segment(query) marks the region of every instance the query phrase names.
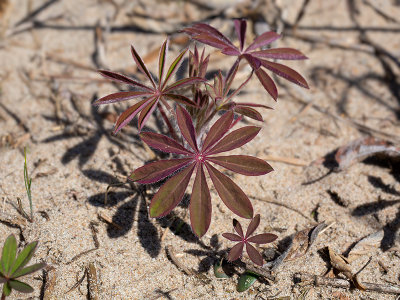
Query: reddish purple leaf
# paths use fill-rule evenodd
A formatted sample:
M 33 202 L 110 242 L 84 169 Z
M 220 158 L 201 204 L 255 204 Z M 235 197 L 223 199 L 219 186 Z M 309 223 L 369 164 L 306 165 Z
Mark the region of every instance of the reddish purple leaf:
M 229 45 L 233 47 L 234 47 L 230 40 L 226 38 L 223 34 L 213 27 L 207 24 L 203 23 L 199 23 L 194 25 L 195 28 L 202 31 L 202 32 L 207 33 L 213 36 L 214 37 L 219 39 Z
M 121 92 L 113 93 L 101 98 L 96 100 L 93 104 L 94 105 L 99 105 L 112 103 L 124 101 L 143 96 L 147 96 L 151 95 L 150 93 L 141 91 L 124 91 L 126 92 Z
M 227 47 L 222 49 L 221 48 L 221 53 L 226 54 L 224 55 L 235 56 L 239 56 L 241 54 L 239 50 L 235 48 Z
M 239 235 L 240 236 L 243 238 L 244 238 L 244 235 L 242 227 L 240 223 L 241 222 L 239 222 L 235 219 L 233 219 L 233 226 L 235 230 Z
M 116 122 L 113 133 L 115 134 L 130 122 L 146 105 L 147 104 L 153 100 L 153 98 L 149 98 L 141 101 L 130 107 L 123 112 L 119 117 Z
M 203 168 L 201 164 L 198 163 L 197 170 L 190 201 L 190 214 L 191 226 L 193 231 L 198 237 L 202 237 L 207 231 L 210 225 L 211 221 L 211 215 L 212 209 L 210 192 L 207 183 Z
M 174 159 L 155 161 L 147 164 L 137 169 L 130 175 L 128 179 L 137 182 L 141 184 L 148 184 L 156 182 L 168 176 L 174 172 L 184 167 L 192 161 L 194 160 L 190 158 L 184 158 L 182 159 Z
M 231 233 L 223 233 L 222 236 L 231 241 L 237 242 L 241 242 L 242 241 L 242 237 L 239 236 L 239 235 Z
M 164 82 L 162 86 L 162 88 L 163 90 L 165 86 L 171 77 L 172 76 L 179 65 L 184 55 L 187 51 L 187 49 L 183 50 L 173 62 L 170 67 L 166 75 L 165 81 Z M 161 82 L 161 77 L 160 80 Z
M 140 56 L 138 54 L 133 46 L 131 44 L 131 50 L 132 56 L 135 61 L 137 66 L 146 76 L 151 82 L 154 88 L 156 88 L 156 86 L 155 82 Z
M 165 88 L 163 92 L 166 93 L 168 93 L 176 89 L 182 88 L 186 86 L 191 85 L 205 81 L 206 80 L 200 77 L 188 77 L 190 78 L 185 78 L 178 81 L 172 84 Z
M 208 171 L 212 181 L 220 197 L 226 206 L 234 213 L 241 217 L 246 218 L 252 218 L 253 214 L 253 209 L 252 205 L 250 201 L 244 192 L 228 177 L 209 164 L 210 163 L 205 162 Z
M 271 61 L 262 60 L 261 62 L 263 66 L 278 75 L 288 80 L 305 88 L 309 88 L 309 87 L 306 81 L 299 73 L 292 69 L 284 65 L 277 63 L 269 62 Z
M 192 149 L 198 152 L 197 142 L 196 141 L 195 130 L 192 121 L 191 117 L 187 111 L 185 109 L 178 105 L 176 110 L 177 118 L 177 122 L 181 132 L 183 136 L 188 143 Z
M 203 152 L 207 152 L 207 150 L 211 147 L 218 141 L 222 138 L 224 134 L 228 131 L 233 120 L 233 112 L 229 111 L 219 118 L 210 129 L 204 141 L 202 148 Z
M 239 64 L 239 59 L 237 59 L 228 72 L 225 78 L 224 87 L 224 97 L 228 94 L 229 90 L 238 70 Z
M 263 121 L 262 115 L 256 110 L 250 107 L 238 106 L 239 107 L 235 107 L 234 111 L 237 113 L 245 116 L 258 121 Z
M 193 107 L 197 107 L 197 104 L 190 99 L 182 95 L 176 94 L 165 94 L 164 96 L 170 99 L 185 105 L 191 106 Z
M 264 265 L 263 264 L 263 260 L 261 255 L 251 244 L 247 243 L 246 244 L 246 250 L 249 257 L 254 263 L 260 266 Z
M 99 70 L 99 73 L 103 76 L 112 80 L 122 83 L 131 85 L 137 87 L 145 89 L 149 91 L 152 91 L 152 89 L 144 85 L 125 76 L 120 74 L 104 70 Z
M 251 103 L 236 103 L 237 106 L 243 106 L 256 107 L 260 107 L 268 109 L 273 109 L 273 108 L 268 106 L 259 104 Z
M 164 135 L 158 134 L 159 133 L 145 132 L 140 133 L 140 137 L 145 143 L 151 147 L 167 153 L 172 153 L 185 155 L 189 155 L 194 154 L 188 150 L 174 140 Z
M 253 42 L 245 51 L 246 52 L 259 48 L 271 43 L 280 38 L 280 34 L 279 36 L 277 33 L 270 31 L 271 32 L 266 32 L 257 37 Z
M 166 41 L 165 41 L 160 49 L 159 58 L 159 85 L 161 84 L 164 70 L 166 58 L 168 50 L 169 41 L 167 38 Z
M 146 105 L 142 110 L 139 116 L 138 121 L 138 125 L 139 131 L 141 131 L 144 125 L 155 109 L 157 103 L 159 99 L 158 97 Z
M 191 164 L 181 172 L 167 180 L 167 181 L 158 191 L 154 196 L 151 201 L 149 211 L 150 217 L 154 217 L 157 218 L 162 217 L 168 214 L 178 205 L 182 198 L 187 187 L 192 174 L 194 170 L 195 164 Z
M 274 49 L 269 49 L 251 52 L 251 55 L 262 58 L 280 59 L 287 60 L 300 60 L 307 59 L 307 58 L 304 54 L 297 50 L 292 48 L 272 48 Z
M 261 234 L 253 236 L 247 239 L 248 242 L 250 242 L 258 244 L 263 244 L 270 243 L 274 241 L 279 237 L 274 234 L 268 233 L 263 233 L 265 234 Z
M 216 48 L 226 51 L 230 50 L 231 51 L 237 51 L 237 49 L 229 43 L 225 42 L 220 39 L 205 33 L 206 34 L 202 33 L 203 34 L 194 35 L 192 38 L 198 41 Z
M 246 239 L 251 235 L 254 233 L 254 232 L 258 227 L 260 223 L 260 216 L 258 213 L 252 220 L 249 225 L 247 229 L 245 237 Z
M 277 87 L 271 78 L 265 71 L 260 68 L 256 70 L 256 74 L 259 80 L 263 86 L 276 102 L 278 95 Z
M 214 163 L 219 165 L 227 169 L 237 173 L 249 176 L 257 176 L 264 175 L 274 170 L 270 165 L 263 160 L 255 157 L 242 155 L 231 155 L 229 156 L 207 157 L 207 160 Z
M 245 38 L 247 22 L 245 20 L 241 19 L 239 20 L 234 20 L 234 22 L 236 33 L 240 42 L 240 51 L 244 50 L 243 49 Z
M 258 70 L 261 66 L 261 61 L 257 58 L 254 57 L 249 54 L 243 54 L 243 56 L 248 62 L 253 69 L 254 70 Z
M 246 126 L 233 131 L 227 135 L 221 140 L 213 147 L 209 150 L 208 150 L 206 154 L 209 155 L 230 151 L 234 149 L 238 148 L 247 143 L 251 141 L 259 132 L 262 128 L 255 126 Z
M 232 261 L 230 262 L 237 260 L 242 254 L 244 245 L 243 243 L 239 243 L 232 247 L 228 255 L 228 261 Z

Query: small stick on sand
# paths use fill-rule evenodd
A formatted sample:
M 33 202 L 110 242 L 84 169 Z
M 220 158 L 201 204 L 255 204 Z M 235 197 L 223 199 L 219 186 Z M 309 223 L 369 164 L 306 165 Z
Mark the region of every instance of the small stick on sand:
M 97 272 L 95 266 L 93 262 L 90 262 L 89 264 L 88 273 L 87 271 L 88 276 L 87 280 L 88 284 L 88 296 L 89 300 L 98 300 L 99 298 L 98 285 L 97 276 Z
M 193 272 L 189 269 L 182 263 L 180 261 L 176 256 L 174 252 L 174 250 L 172 246 L 166 246 L 166 252 L 168 256 L 175 265 L 182 271 L 187 275 L 193 275 Z
M 348 289 L 352 287 L 351 282 L 345 279 L 331 278 L 324 277 L 310 274 L 295 273 L 294 277 L 295 283 L 302 283 L 303 285 L 310 284 L 317 286 L 327 286 L 339 288 L 344 288 Z M 400 294 L 400 286 L 396 285 L 388 284 L 381 284 L 362 282 L 363 287 L 368 291 L 373 291 L 382 293 L 395 294 Z
M 279 162 L 292 165 L 299 166 L 305 166 L 309 165 L 309 163 L 303 160 L 295 158 L 288 157 L 274 156 L 272 155 L 268 155 L 261 158 L 267 161 L 272 161 Z

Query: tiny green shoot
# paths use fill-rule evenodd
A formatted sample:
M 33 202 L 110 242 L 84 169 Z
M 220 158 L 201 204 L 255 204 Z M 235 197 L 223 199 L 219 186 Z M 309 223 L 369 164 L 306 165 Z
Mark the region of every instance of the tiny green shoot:
M 29 244 L 17 255 L 17 242 L 15 237 L 11 234 L 6 240 L 3 247 L 0 262 L 0 284 L 3 284 L 3 287 L 1 296 L 1 300 L 5 300 L 11 293 L 13 289 L 23 293 L 30 293 L 35 290 L 29 285 L 16 279 L 37 271 L 46 266 L 46 263 L 39 263 L 26 267 L 33 255 L 37 246 L 38 242 L 36 241 Z
M 30 206 L 30 217 L 28 218 L 31 223 L 33 220 L 33 208 L 32 203 L 31 188 L 32 178 L 29 177 L 27 167 L 26 150 L 26 146 L 24 149 L 24 178 L 25 186 L 29 202 Z M 20 208 L 23 212 L 22 207 L 20 207 Z

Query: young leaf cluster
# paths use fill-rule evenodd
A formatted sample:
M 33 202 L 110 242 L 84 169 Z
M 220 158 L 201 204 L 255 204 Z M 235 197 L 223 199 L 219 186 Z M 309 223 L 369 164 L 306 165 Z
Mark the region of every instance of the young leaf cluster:
M 10 295 L 13 289 L 23 293 L 30 293 L 35 290 L 29 285 L 17 279 L 21 277 L 35 272 L 45 267 L 46 263 L 38 263 L 33 265 L 27 266 L 34 253 L 38 243 L 37 241 L 29 244 L 17 255 L 17 242 L 14 235 L 10 235 L 6 240 L 3 247 L 0 263 L 0 284 L 3 284 L 2 295 L 2 299 Z
M 243 20 L 235 20 L 234 24 L 239 41 L 239 47 L 209 24 L 200 23 L 181 30 L 196 41 L 219 49 L 225 55 L 238 57 L 225 75 L 219 70 L 213 80 L 207 82 L 206 77 L 210 56 L 205 54 L 205 49 L 200 53 L 196 46 L 191 50 L 181 52 L 165 73 L 165 64 L 168 47 L 168 38 L 160 48 L 158 68 L 158 78 L 154 78 L 133 46 L 131 48 L 133 58 L 138 68 L 151 84 L 146 85 L 120 74 L 103 70 L 99 73 L 112 80 L 131 86 L 132 90 L 114 93 L 96 100 L 94 104 L 98 105 L 118 102 L 134 99 L 140 99 L 121 114 L 116 122 L 114 133 L 118 132 L 138 115 L 138 128 L 140 132 L 154 110 L 158 108 L 163 121 L 169 130 L 169 136 L 151 132 L 141 132 L 140 136 L 143 142 L 155 149 L 171 154 L 172 158 L 149 163 L 135 170 L 128 179 L 143 184 L 151 184 L 163 179 L 167 179 L 151 200 L 149 211 L 151 217 L 162 217 L 170 213 L 180 202 L 188 186 L 193 174 L 195 174 L 189 206 L 191 225 L 194 233 L 200 237 L 206 233 L 210 225 L 212 217 L 211 195 L 207 181 L 207 174 L 222 201 L 232 212 L 241 217 L 251 219 L 254 215 L 253 208 L 249 199 L 240 187 L 218 169 L 221 167 L 236 173 L 249 176 L 258 176 L 268 174 L 272 169 L 268 163 L 258 158 L 244 155 L 220 155 L 223 153 L 239 148 L 254 139 L 262 127 L 250 125 L 232 130 L 242 118 L 250 118 L 259 122 L 264 121 L 258 109 L 269 106 L 248 102 L 238 102 L 235 98 L 255 74 L 261 84 L 275 101 L 278 96 L 277 87 L 265 70 L 268 70 L 302 87 L 309 88 L 303 77 L 291 68 L 267 59 L 301 60 L 307 58 L 300 51 L 290 48 L 264 49 L 281 36 L 273 32 L 266 32 L 257 37 L 248 47 L 244 48 L 247 23 Z M 245 245 L 248 252 L 254 253 L 249 236 L 254 230 L 249 230 L 247 235 L 240 235 L 240 225 L 234 227 L 241 238 L 229 236 L 241 242 L 230 257 L 234 259 Z M 252 70 L 245 82 L 240 82 L 235 90 L 231 89 L 242 60 L 251 66 Z M 169 85 L 169 82 L 188 51 L 188 76 Z M 255 263 L 260 263 L 260 257 L 254 254 L 252 258 Z M 256 224 L 260 217 L 256 216 L 253 220 Z

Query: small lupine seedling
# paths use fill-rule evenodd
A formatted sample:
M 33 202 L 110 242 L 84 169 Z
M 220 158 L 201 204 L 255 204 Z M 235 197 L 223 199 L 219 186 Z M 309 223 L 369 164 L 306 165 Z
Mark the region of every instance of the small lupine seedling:
M 308 58 L 296 49 L 287 48 L 263 49 L 281 36 L 273 32 L 267 32 L 260 35 L 245 49 L 244 46 L 247 24 L 245 20 L 235 20 L 234 24 L 239 41 L 238 47 L 215 28 L 207 24 L 200 23 L 181 30 L 196 41 L 220 49 L 223 54 L 238 57 L 224 76 L 220 69 L 211 83 L 206 80 L 209 57 L 203 49 L 200 55 L 196 45 L 193 51 L 184 50 L 172 63 L 164 79 L 164 69 L 168 47 L 168 40 L 164 42 L 160 49 L 158 69 L 158 79 L 154 78 L 132 45 L 131 52 L 139 71 L 143 73 L 152 86 L 148 86 L 122 75 L 104 70 L 99 71 L 102 75 L 112 80 L 129 85 L 133 90 L 115 93 L 94 101 L 94 105 L 125 101 L 131 99 L 141 99 L 121 114 L 116 123 L 114 133 L 118 132 L 138 115 L 138 128 L 140 132 L 154 110 L 158 108 L 162 118 L 169 130 L 169 136 L 151 132 L 141 132 L 140 137 L 148 146 L 173 155 L 171 159 L 154 161 L 135 170 L 128 179 L 143 184 L 150 184 L 168 178 L 152 198 L 149 210 L 150 217 L 162 217 L 170 213 L 180 202 L 189 184 L 191 177 L 195 173 L 189 208 L 192 230 L 200 238 L 208 231 L 212 217 L 211 193 L 208 187 L 206 174 L 207 172 L 220 198 L 232 212 L 243 218 L 252 219 L 254 215 L 252 204 L 242 189 L 227 176 L 217 169 L 221 167 L 242 175 L 253 176 L 265 175 L 273 170 L 268 163 L 258 158 L 244 155 L 221 155 L 219 154 L 239 148 L 252 140 L 259 133 L 261 126 L 247 126 L 231 130 L 242 118 L 250 118 L 258 122 L 264 121 L 258 108 L 270 108 L 262 104 L 247 102 L 238 102 L 235 98 L 251 79 L 254 73 L 266 91 L 276 100 L 278 96 L 276 85 L 265 69 L 302 87 L 308 88 L 306 80 L 297 72 L 286 66 L 266 59 L 301 60 Z M 240 235 L 226 234 L 232 239 L 240 243 L 232 248 L 230 259 L 239 258 L 245 245 L 249 256 L 255 264 L 262 264 L 262 257 L 249 242 L 266 243 L 276 239 L 276 235 L 266 234 L 250 237 L 259 224 L 259 214 L 252 221 L 246 234 L 243 234 L 240 224 L 236 221 L 235 230 Z M 188 52 L 188 76 L 174 83 L 167 85 L 187 51 Z M 253 68 L 246 80 L 238 84 L 236 90 L 231 89 L 242 61 L 246 61 Z
M 14 235 L 10 235 L 6 240 L 3 247 L 0 263 L 0 284 L 3 284 L 1 300 L 3 300 L 10 295 L 13 289 L 23 293 L 30 293 L 35 290 L 29 285 L 16 279 L 35 272 L 45 267 L 46 263 L 39 263 L 26 267 L 33 255 L 37 246 L 38 242 L 36 241 L 29 244 L 17 255 L 17 242 Z
M 273 234 L 269 233 L 265 233 L 252 236 L 252 235 L 258 227 L 260 223 L 260 216 L 258 213 L 252 220 L 249 225 L 247 229 L 246 234 L 244 234 L 241 224 L 235 219 L 233 221 L 233 226 L 237 234 L 231 233 L 224 233 L 221 235 L 231 241 L 238 242 L 230 251 L 228 255 L 228 260 L 233 261 L 237 260 L 242 254 L 244 247 L 246 247 L 246 251 L 250 259 L 257 265 L 263 266 L 263 260 L 261 255 L 254 246 L 249 243 L 261 244 L 270 243 L 276 240 L 277 236 Z

